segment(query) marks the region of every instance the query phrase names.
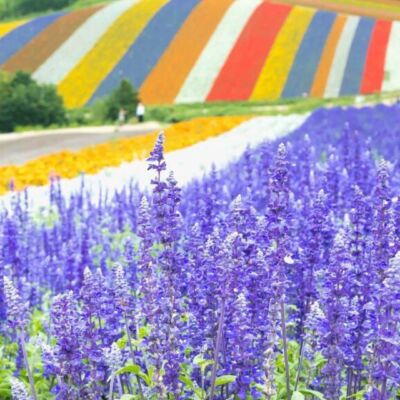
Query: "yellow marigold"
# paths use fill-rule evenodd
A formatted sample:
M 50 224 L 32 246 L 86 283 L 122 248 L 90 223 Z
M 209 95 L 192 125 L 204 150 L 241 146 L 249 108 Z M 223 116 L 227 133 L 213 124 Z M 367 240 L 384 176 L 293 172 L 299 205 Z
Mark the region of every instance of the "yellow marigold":
M 122 163 L 147 158 L 154 145 L 158 132 L 129 138 L 122 138 L 118 140 L 100 144 L 82 149 L 76 152 L 68 151 L 62 151 L 41 157 L 20 166 L 13 165 L 0 167 L 0 194 L 7 193 L 11 180 L 16 189 L 20 190 L 28 186 L 39 186 L 48 184 L 50 175 L 55 175 L 65 178 L 73 178 L 82 173 L 93 174 L 106 167 L 117 166 Z M 221 134 L 231 129 L 250 118 L 246 116 L 210 117 L 198 118 L 173 125 L 165 130 L 165 151 L 169 152 L 193 145 L 198 142 Z

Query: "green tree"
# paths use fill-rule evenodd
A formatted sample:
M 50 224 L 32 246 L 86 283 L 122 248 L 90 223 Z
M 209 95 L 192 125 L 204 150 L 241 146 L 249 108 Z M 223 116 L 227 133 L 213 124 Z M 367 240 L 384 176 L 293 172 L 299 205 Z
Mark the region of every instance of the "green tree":
M 24 72 L 18 72 L 9 80 L 0 80 L 0 132 L 6 132 L 13 131 L 17 125 L 21 126 L 34 125 L 48 126 L 52 124 L 63 124 L 66 120 L 66 116 L 62 98 L 58 95 L 54 86 L 50 85 L 41 85 L 34 81 L 30 75 Z
M 126 110 L 129 117 L 135 114 L 136 108 L 138 101 L 138 92 L 134 88 L 132 84 L 128 80 L 124 79 L 120 83 L 118 87 L 112 93 L 106 101 L 105 108 L 105 118 L 108 120 L 117 120 L 119 111 L 122 108 Z
M 75 0 L 33 0 L 35 1 L 29 0 L 15 0 L 15 6 L 17 11 L 22 14 L 26 14 L 30 13 L 51 10 L 57 10 L 68 6 L 75 2 Z
M 0 0 L 0 18 L 15 17 L 37 12 L 54 10 L 58 10 L 67 7 L 72 4 L 76 2 L 76 0 L 4 0 L 2 1 Z
M 15 126 L 13 119 L 13 106 L 10 100 L 12 95 L 12 91 L 11 87 L 8 82 L 4 81 L 0 81 L 0 132 L 9 132 L 14 130 Z

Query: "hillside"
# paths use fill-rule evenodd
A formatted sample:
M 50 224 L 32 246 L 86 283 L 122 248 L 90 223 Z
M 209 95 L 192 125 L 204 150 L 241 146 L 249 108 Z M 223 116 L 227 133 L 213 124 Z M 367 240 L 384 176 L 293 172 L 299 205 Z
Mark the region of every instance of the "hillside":
M 344 13 L 376 18 L 391 19 L 389 20 L 400 19 L 400 0 L 282 0 L 283 2 L 294 5 L 299 5 L 310 6 L 321 9 Z
M 91 102 L 111 92 L 123 78 L 128 78 L 139 90 L 145 103 L 173 103 L 226 100 L 260 100 L 302 96 L 335 97 L 342 95 L 400 90 L 400 22 L 384 19 L 352 15 L 282 2 L 255 0 L 120 0 L 73 11 L 62 11 L 29 20 L 0 24 L 0 69 L 11 72 L 21 69 L 31 72 L 38 81 L 56 84 L 68 107 L 78 107 Z M 380 6 L 395 7 L 394 0 L 385 0 Z M 316 4 L 319 0 L 295 0 Z

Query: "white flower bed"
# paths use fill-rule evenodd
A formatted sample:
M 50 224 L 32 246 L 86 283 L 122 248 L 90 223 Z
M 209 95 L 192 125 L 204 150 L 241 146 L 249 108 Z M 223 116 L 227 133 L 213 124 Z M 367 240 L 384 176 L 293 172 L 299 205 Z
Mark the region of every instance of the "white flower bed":
M 110 4 L 101 9 L 94 14 L 67 39 L 35 72 L 33 76 L 38 82 L 57 84 L 63 80 L 68 74 L 79 62 L 94 46 L 101 37 L 116 20 L 120 16 L 134 4 L 139 0 L 121 0 Z
M 218 169 L 222 169 L 230 163 L 241 156 L 247 147 L 254 147 L 267 140 L 272 141 L 283 137 L 303 124 L 308 117 L 308 114 L 299 115 L 264 117 L 253 118 L 224 134 L 198 143 L 192 146 L 166 154 L 167 169 L 174 172 L 178 185 L 182 186 L 210 171 L 213 164 Z M 154 171 L 147 171 L 147 164 L 145 160 L 122 163 L 119 167 L 112 167 L 106 168 L 94 175 L 86 175 L 85 180 L 85 186 L 90 189 L 94 199 L 98 198 L 99 192 L 107 190 L 111 192 L 121 189 L 133 179 L 138 183 L 141 189 L 148 189 Z M 28 189 L 30 203 L 34 208 L 47 206 L 49 197 L 49 185 L 39 187 L 32 187 Z M 63 194 L 69 195 L 79 190 L 81 186 L 81 177 L 70 179 L 65 179 L 61 182 Z M 0 203 L 7 208 L 13 195 L 8 194 L 0 198 Z

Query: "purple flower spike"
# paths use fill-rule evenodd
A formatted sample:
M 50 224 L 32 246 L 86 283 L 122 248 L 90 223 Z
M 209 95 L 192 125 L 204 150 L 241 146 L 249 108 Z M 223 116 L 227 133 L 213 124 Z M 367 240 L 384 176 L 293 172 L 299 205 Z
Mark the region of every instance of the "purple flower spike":
M 28 323 L 28 309 L 27 304 L 24 304 L 19 294 L 12 281 L 8 277 L 4 277 L 3 281 L 4 283 L 4 290 L 5 302 L 7 310 L 7 315 L 8 321 L 11 327 L 17 329 L 24 330 Z
M 59 377 L 62 383 L 60 389 L 60 393 L 64 390 L 73 390 L 74 393 L 79 391 L 82 382 L 81 377 L 85 369 L 83 362 L 82 344 L 86 342 L 83 339 L 83 322 L 78 312 L 77 305 L 72 292 L 63 294 L 59 295 L 54 298 L 51 310 L 52 332 L 57 342 L 56 343 L 54 354 L 59 370 Z M 64 398 L 60 394 L 60 399 Z
M 29 395 L 27 390 L 25 386 L 22 382 L 15 378 L 11 378 L 10 381 L 11 386 L 12 398 L 14 400 L 32 400 L 32 397 Z
M 132 305 L 132 298 L 131 291 L 125 276 L 124 270 L 121 264 L 116 264 L 114 268 L 113 274 L 114 280 L 114 293 L 116 302 L 118 307 L 125 313 L 131 311 Z
M 124 358 L 120 349 L 116 343 L 113 343 L 110 348 L 106 348 L 103 353 L 105 361 L 108 367 L 113 373 L 122 367 L 124 362 Z
M 349 306 L 348 297 L 349 271 L 351 267 L 348 245 L 348 240 L 344 231 L 339 231 L 335 238 L 329 268 L 323 271 L 323 285 L 320 296 L 321 298 L 321 304 L 325 317 L 320 325 L 319 334 L 322 353 L 326 357 L 327 362 L 322 371 L 324 378 L 324 391 L 328 399 L 335 400 L 339 400 L 341 391 L 342 381 L 342 372 L 344 364 L 345 355 L 348 350 L 347 346 L 349 321 Z
M 156 170 L 159 174 L 163 171 L 166 170 L 166 164 L 164 158 L 164 132 L 160 132 L 159 136 L 158 137 L 154 148 L 150 153 L 150 157 L 147 158 L 147 162 L 149 163 L 148 168 L 148 170 L 152 170 L 152 169 Z

